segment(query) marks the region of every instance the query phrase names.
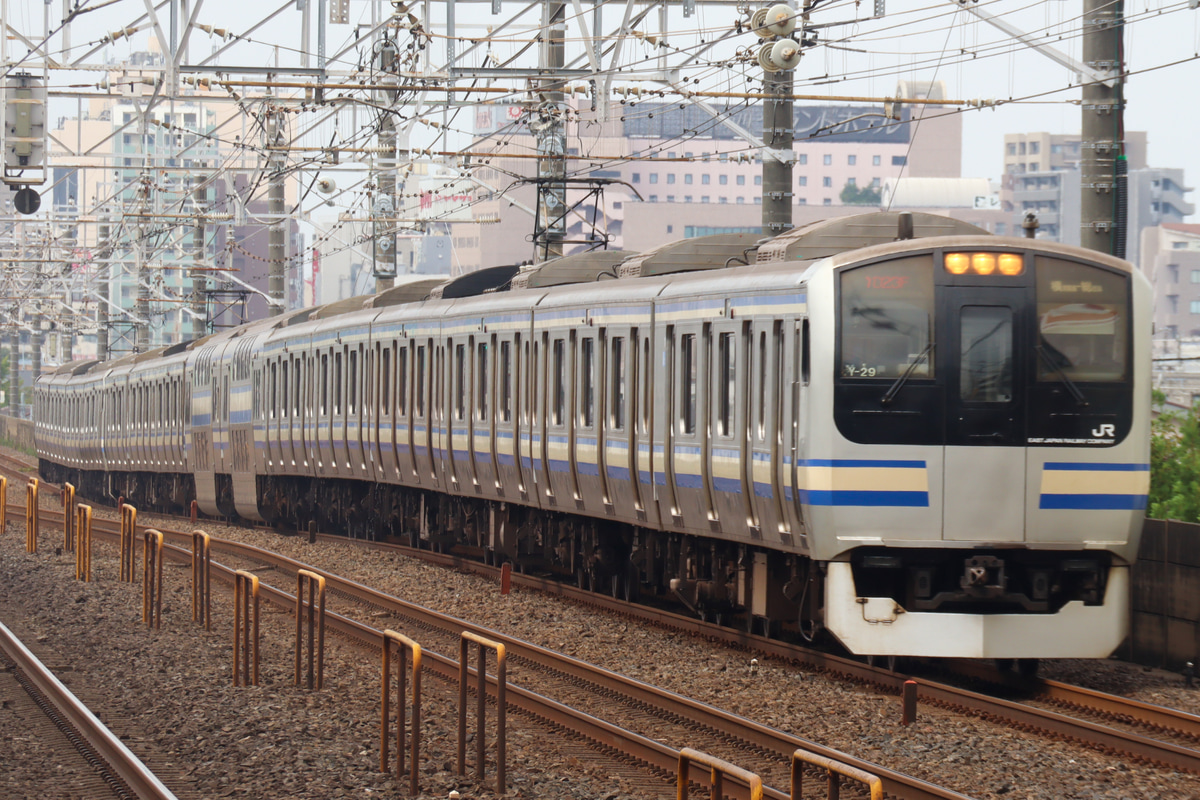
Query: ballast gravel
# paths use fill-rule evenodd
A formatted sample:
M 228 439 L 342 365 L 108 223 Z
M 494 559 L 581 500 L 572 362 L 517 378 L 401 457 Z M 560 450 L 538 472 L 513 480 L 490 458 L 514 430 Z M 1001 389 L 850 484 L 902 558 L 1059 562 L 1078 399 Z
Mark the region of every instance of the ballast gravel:
M 24 522 L 13 518 L 0 537 L 0 618 L 49 662 L 69 669 L 59 676 L 164 776 L 182 798 L 356 798 L 405 796 L 407 783 L 379 772 L 379 665 L 364 652 L 330 641 L 323 693 L 292 687 L 291 616 L 264 611 L 261 686 L 232 687 L 232 596 L 219 585 L 214 595 L 213 631 L 200 630 L 191 620 L 190 570 L 167 566 L 162 629 L 150 632 L 142 623 L 141 586 L 116 582 L 115 547 L 97 545 L 93 583 L 74 582 L 72 554 L 55 552 L 62 534 L 45 525 L 38 554 L 25 553 Z M 200 526 L 214 537 L 243 540 L 419 604 L 629 675 L 973 797 L 1032 800 L 1178 798 L 1200 800 L 1200 778 L 1130 762 L 1066 742 L 923 706 L 917 724 L 903 728 L 898 699 L 760 655 L 754 671 L 745 652 L 520 589 L 505 597 L 491 581 L 387 553 L 205 522 Z M 617 800 L 644 796 L 607 771 L 603 761 L 519 718 L 510 717 L 507 797 Z M 432 681 L 425 692 L 421 772 L 422 797 L 494 798 L 494 763 L 483 782 L 455 774 L 455 690 Z M 1184 689 L 1181 677 L 1114 661 L 1049 663 L 1044 670 L 1055 677 L 1165 705 L 1200 712 L 1200 692 Z M 0 788 L 6 796 L 21 797 L 21 778 L 54 765 L 19 759 L 0 708 L 0 762 L 9 767 Z M 265 571 L 261 580 L 291 591 L 288 581 Z M 24 489 L 10 483 L 10 500 L 23 503 Z

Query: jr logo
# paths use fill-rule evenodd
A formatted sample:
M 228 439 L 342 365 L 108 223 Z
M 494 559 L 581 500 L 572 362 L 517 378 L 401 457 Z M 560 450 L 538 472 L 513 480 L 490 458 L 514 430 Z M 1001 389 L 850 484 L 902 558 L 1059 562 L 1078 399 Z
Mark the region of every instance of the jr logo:
M 1115 435 L 1115 425 L 1111 424 L 1103 424 L 1091 432 L 1093 437 L 1100 438 L 1113 438 Z

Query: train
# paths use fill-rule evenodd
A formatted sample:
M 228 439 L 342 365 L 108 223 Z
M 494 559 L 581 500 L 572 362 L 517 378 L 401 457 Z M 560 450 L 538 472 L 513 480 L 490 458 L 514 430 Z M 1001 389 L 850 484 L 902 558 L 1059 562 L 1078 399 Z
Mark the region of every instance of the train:
M 75 362 L 37 379 L 34 398 L 39 472 L 49 480 L 74 482 L 81 494 L 179 513 L 195 501 L 204 514 L 454 551 L 627 597 L 661 594 L 703 617 L 768 635 L 834 638 L 855 655 L 1007 659 L 1106 658 L 1128 634 L 1130 581 L 1149 489 L 1151 288 L 1126 260 L 1046 240 L 1004 237 L 941 215 L 883 211 L 816 222 L 770 238 L 738 231 L 671 242 L 647 252 L 593 251 L 534 264 L 412 280 L 376 295 L 281 314 L 194 340 L 105 362 Z

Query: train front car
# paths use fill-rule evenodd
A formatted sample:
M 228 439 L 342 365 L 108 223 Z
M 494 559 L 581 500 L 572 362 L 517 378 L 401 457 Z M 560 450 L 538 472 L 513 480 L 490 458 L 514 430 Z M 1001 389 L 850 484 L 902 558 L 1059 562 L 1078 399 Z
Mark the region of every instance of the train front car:
M 813 321 L 835 344 L 813 368 L 833 377 L 828 391 L 811 399 L 828 404 L 835 426 L 811 430 L 800 477 L 815 559 L 825 562 L 825 625 L 848 649 L 859 654 L 984 658 L 1107 657 L 1127 635 L 1130 566 L 1136 555 L 1149 485 L 1150 289 L 1147 280 L 1127 262 L 1085 250 L 1031 240 L 960 236 L 905 241 L 842 254 L 810 278 L 810 297 L 822 292 L 831 302 L 813 308 Z

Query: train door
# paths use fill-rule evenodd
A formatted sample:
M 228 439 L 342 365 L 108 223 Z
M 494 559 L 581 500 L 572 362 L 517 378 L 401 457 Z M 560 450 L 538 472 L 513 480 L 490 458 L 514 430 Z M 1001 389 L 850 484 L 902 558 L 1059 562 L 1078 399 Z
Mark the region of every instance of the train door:
M 1021 313 L 1030 305 L 1025 289 L 945 287 L 943 297 L 946 350 L 937 358 L 948 389 L 943 474 L 943 539 L 997 542 L 1023 540 L 1025 511 L 1025 424 L 1023 404 L 1018 400 L 1025 395 L 1025 376 L 1033 366 L 1020 360 L 1019 354 L 1036 352 L 1030 342 L 1023 341 L 1027 327 Z
M 303 451 L 301 443 L 303 404 L 303 371 L 304 359 L 300 356 L 295 356 L 290 359 L 292 363 L 291 374 L 291 389 L 289 396 L 291 407 L 287 419 L 288 425 L 284 428 L 285 444 L 285 452 L 290 460 L 288 466 L 291 473 L 303 462 Z
M 783 519 L 781 489 L 781 409 L 782 403 L 785 348 L 781 320 L 754 320 L 750 328 L 750 351 L 749 355 L 751 386 L 749 394 L 749 458 L 746 462 L 747 476 L 752 493 L 756 535 L 762 535 L 769 529 L 776 533 L 782 532 Z

